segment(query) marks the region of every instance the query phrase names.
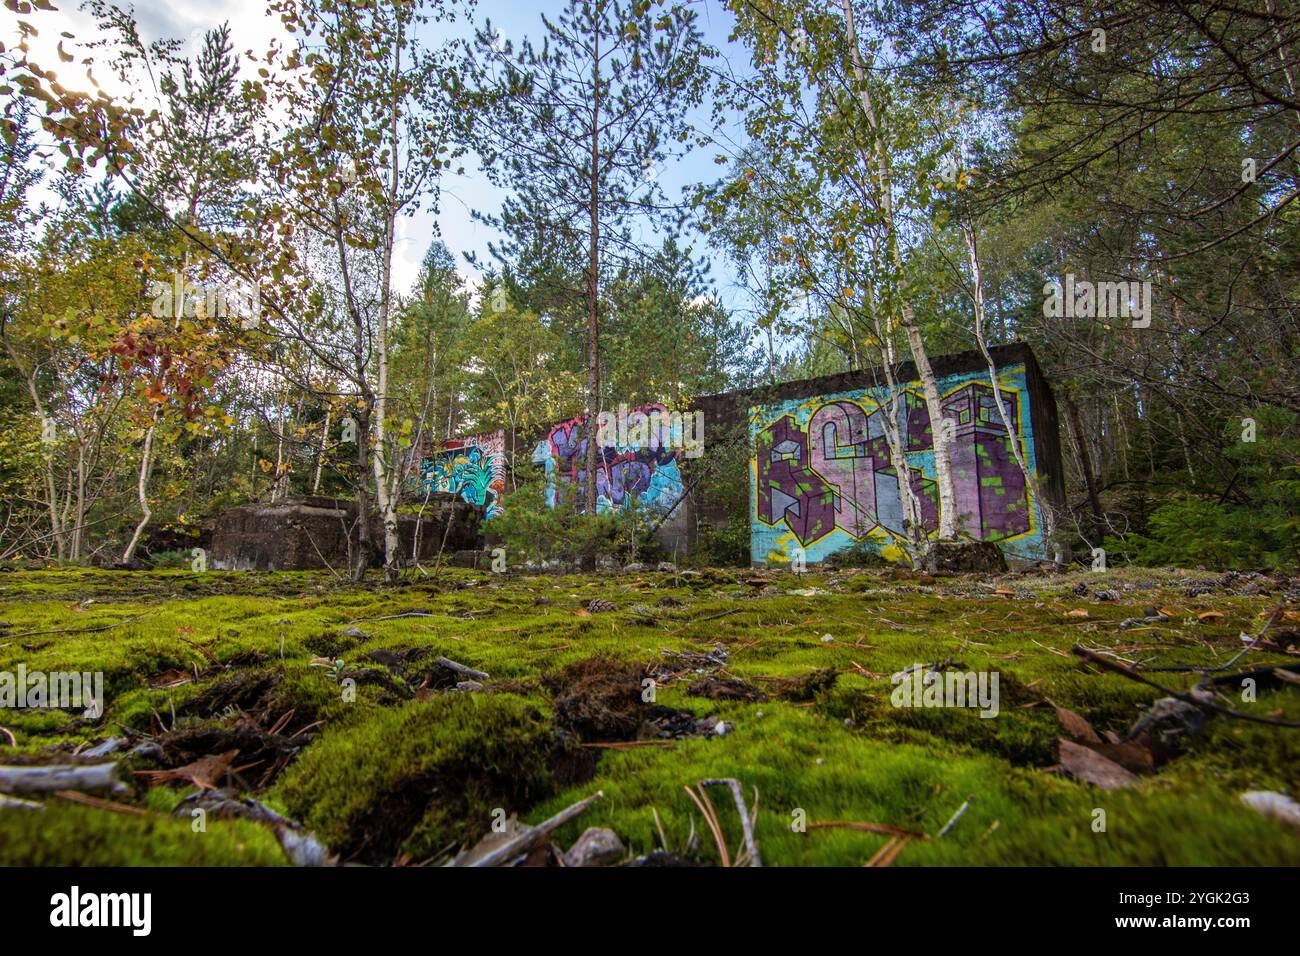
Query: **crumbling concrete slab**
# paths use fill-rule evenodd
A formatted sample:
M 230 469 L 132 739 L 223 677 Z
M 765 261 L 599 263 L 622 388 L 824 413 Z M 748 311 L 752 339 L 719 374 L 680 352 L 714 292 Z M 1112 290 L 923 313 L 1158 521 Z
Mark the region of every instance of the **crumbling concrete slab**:
M 350 557 L 356 547 L 358 527 L 357 506 L 353 500 L 319 496 L 303 496 L 269 504 L 249 504 L 231 509 L 216 518 L 209 560 L 213 569 L 277 571 L 333 568 L 343 574 L 350 565 Z M 403 559 L 409 563 L 418 537 L 418 560 L 432 560 L 440 551 L 448 556 L 457 551 L 482 549 L 484 509 L 451 494 L 433 494 L 419 515 L 404 513 L 398 517 Z M 376 516 L 372 519 L 373 567 L 383 564 L 382 527 Z

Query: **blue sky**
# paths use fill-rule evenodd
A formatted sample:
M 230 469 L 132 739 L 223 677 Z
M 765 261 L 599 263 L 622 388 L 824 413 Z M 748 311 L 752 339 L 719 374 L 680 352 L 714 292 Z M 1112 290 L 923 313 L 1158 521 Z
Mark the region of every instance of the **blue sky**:
M 472 221 L 469 209 L 499 210 L 502 197 L 471 159 L 464 176 L 446 178 L 438 224 L 444 240 L 457 256 L 463 251 L 476 251 L 482 261 L 488 261 L 487 244 L 495 235 L 486 225 Z M 522 37 L 540 38 L 543 33 L 541 14 L 555 14 L 566 5 L 560 0 L 523 3 L 507 0 L 480 0 L 474 19 L 480 24 L 487 20 L 509 40 L 517 42 Z M 715 180 L 724 169 L 713 162 L 719 148 L 694 148 L 658 172 L 658 182 L 670 198 L 678 198 L 686 186 Z M 717 0 L 695 3 L 705 41 L 741 65 L 746 62 L 744 51 L 727 43 L 734 20 Z M 728 306 L 740 298 L 733 289 L 734 274 L 722 257 L 711 253 L 699 232 L 686 233 L 697 253 L 710 261 L 719 298 Z M 744 134 L 737 118 L 721 130 L 715 130 L 711 107 L 707 102 L 688 117 L 696 128 L 733 144 L 743 140 Z M 410 242 L 419 242 L 421 223 L 418 218 L 412 224 Z
M 473 156 L 467 158 L 465 174 L 445 176 L 437 217 L 426 209 L 400 225 L 394 282 L 399 290 L 409 289 L 435 230 L 457 257 L 462 272 L 471 286 L 477 285 L 477 271 L 465 263 L 463 253 L 475 252 L 481 261 L 490 262 L 486 245 L 495 236 L 490 228 L 473 220 L 470 210 L 499 211 L 503 196 L 487 179 Z M 133 5 L 142 37 L 148 42 L 164 37 L 184 39 L 195 50 L 206 30 L 229 21 L 236 51 L 264 51 L 273 36 L 288 40 L 275 16 L 267 16 L 263 0 L 144 0 Z M 510 40 L 542 36 L 541 13 L 554 14 L 565 5 L 561 0 L 518 2 L 511 0 L 478 0 L 472 17 L 479 26 L 487 19 Z M 55 0 L 58 12 L 29 17 L 42 33 L 33 43 L 33 58 L 42 63 L 57 64 L 54 46 L 65 29 L 82 41 L 95 38 L 94 18 L 74 0 Z M 724 169 L 713 162 L 719 147 L 696 148 L 657 172 L 659 183 L 670 198 L 678 198 L 686 185 L 715 180 Z M 734 21 L 718 0 L 696 0 L 699 22 L 706 41 L 741 69 L 749 62 L 744 50 L 727 42 Z M 717 295 L 726 306 L 739 306 L 744 300 L 734 285 L 734 275 L 723 257 L 713 254 L 700 235 L 692 230 L 685 235 L 700 257 L 709 259 Z M 738 118 L 733 117 L 723 129 L 715 130 L 710 105 L 704 104 L 688 118 L 701 131 L 715 135 L 720 142 L 736 144 L 744 139 Z M 0 36 L 8 45 L 17 35 L 10 21 L 0 27 Z M 114 94 L 104 67 L 96 67 L 97 78 Z M 467 35 L 468 25 L 463 22 L 452 28 L 459 35 Z M 446 30 L 444 26 L 430 25 L 428 30 Z

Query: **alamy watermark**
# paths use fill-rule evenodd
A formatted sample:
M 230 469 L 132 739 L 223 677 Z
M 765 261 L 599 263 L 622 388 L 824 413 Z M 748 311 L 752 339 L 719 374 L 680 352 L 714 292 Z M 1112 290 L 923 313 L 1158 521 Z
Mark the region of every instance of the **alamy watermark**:
M 152 899 L 151 893 L 105 893 L 83 892 L 74 884 L 67 893 L 57 893 L 50 898 L 50 926 L 58 928 L 90 927 L 94 928 L 113 927 L 129 928 L 136 937 L 150 936 Z
M 154 280 L 150 282 L 153 317 L 175 319 L 203 317 L 210 318 L 238 318 L 243 329 L 253 329 L 261 323 L 261 289 L 254 283 L 218 281 L 201 285 L 176 274 L 170 281 Z
M 42 709 L 83 710 L 83 716 L 96 720 L 103 714 L 104 700 L 103 672 L 28 671 L 24 664 L 19 664 L 16 672 L 0 671 L 0 709 Z
M 891 683 L 895 685 L 890 699 L 893 707 L 948 708 L 979 708 L 979 717 L 990 718 L 998 716 L 1000 706 L 999 671 L 962 672 L 947 670 L 940 672 L 932 667 L 918 663 L 912 667 L 891 676 Z
M 703 453 L 704 431 L 704 417 L 702 411 L 685 412 L 654 409 L 648 411 L 630 410 L 628 405 L 620 404 L 616 411 L 601 411 L 597 417 L 597 442 L 600 447 L 633 448 L 654 450 L 667 449 L 680 449 L 686 458 L 699 458 Z
M 1150 280 L 1132 281 L 1103 281 L 1077 280 L 1071 272 L 1064 277 L 1064 283 L 1052 278 L 1043 287 L 1044 300 L 1043 315 L 1048 318 L 1120 318 L 1131 319 L 1132 328 L 1143 329 L 1150 327 L 1152 315 L 1152 284 Z

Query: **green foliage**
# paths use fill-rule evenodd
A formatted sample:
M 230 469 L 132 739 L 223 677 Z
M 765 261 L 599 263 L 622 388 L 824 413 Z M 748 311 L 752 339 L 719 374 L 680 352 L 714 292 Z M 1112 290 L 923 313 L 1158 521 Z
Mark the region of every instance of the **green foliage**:
M 534 473 L 525 476 L 515 491 L 503 496 L 502 513 L 492 520 L 491 532 L 500 539 L 507 552 L 509 565 L 519 561 L 539 562 L 558 561 L 571 564 L 587 554 L 627 562 L 657 553 L 657 547 L 650 532 L 656 515 L 629 498 L 619 510 L 608 510 L 589 517 L 583 510 L 574 490 L 550 508 L 547 503 L 547 487 L 544 477 Z
M 1294 413 L 1268 407 L 1258 409 L 1241 422 L 1231 421 L 1225 425 L 1225 456 L 1236 468 L 1226 490 L 1215 496 L 1180 493 L 1156 506 L 1141 532 L 1123 538 L 1107 537 L 1107 551 L 1145 565 L 1205 566 L 1217 569 L 1290 568 L 1300 567 L 1300 421 Z M 1248 432 L 1244 421 L 1251 423 L 1253 441 L 1242 440 Z
M 683 563 L 692 566 L 749 566 L 751 556 L 750 529 L 748 521 L 738 521 L 732 518 L 720 527 L 705 524 L 698 528 L 693 546 Z
M 829 561 L 834 567 L 857 568 L 878 568 L 892 565 L 880 555 L 880 546 L 868 540 L 854 541 L 851 546 L 831 555 Z
M 720 523 L 701 520 L 697 526 L 695 542 L 684 563 L 705 566 L 748 566 L 751 559 L 749 501 L 749 447 L 744 429 L 727 431 L 706 424 L 713 430 L 704 456 L 692 462 L 692 480 L 696 481 L 695 490 L 701 499 L 725 504 L 725 512 Z
M 1136 563 L 1157 566 L 1204 566 L 1219 569 L 1259 564 L 1263 554 L 1262 541 L 1254 536 L 1241 534 L 1240 516 L 1232 509 L 1210 500 L 1180 497 L 1158 507 L 1149 518 L 1147 532 L 1123 539 L 1107 536 L 1104 546 L 1109 555 L 1129 555 Z

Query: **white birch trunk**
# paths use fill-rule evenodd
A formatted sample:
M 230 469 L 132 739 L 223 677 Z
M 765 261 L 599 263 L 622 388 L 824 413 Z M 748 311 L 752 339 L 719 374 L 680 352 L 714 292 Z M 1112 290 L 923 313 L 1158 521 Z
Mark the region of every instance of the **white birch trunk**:
M 157 424 L 151 424 L 146 432 L 137 484 L 137 493 L 142 516 L 122 556 L 121 563 L 128 564 L 132 561 L 142 533 L 151 519 L 151 512 L 148 502 L 148 485 L 152 464 L 153 440 Z
M 906 299 L 907 290 L 893 207 L 889 159 L 884 137 L 867 84 L 856 31 L 852 0 L 842 0 L 855 79 L 868 123 L 873 132 L 877 157 L 876 172 L 884 222 L 895 268 L 898 272 L 897 291 L 901 307 L 902 326 L 917 369 L 930 421 L 937 483 L 939 491 L 939 539 L 952 539 L 956 532 L 956 497 L 951 464 L 951 446 L 943 427 L 942 406 L 936 382 L 912 306 Z

